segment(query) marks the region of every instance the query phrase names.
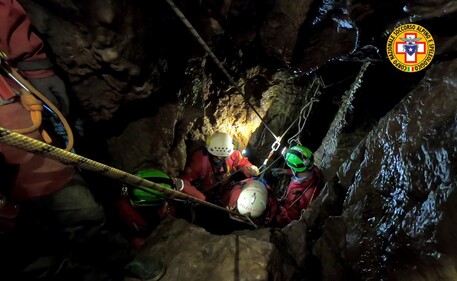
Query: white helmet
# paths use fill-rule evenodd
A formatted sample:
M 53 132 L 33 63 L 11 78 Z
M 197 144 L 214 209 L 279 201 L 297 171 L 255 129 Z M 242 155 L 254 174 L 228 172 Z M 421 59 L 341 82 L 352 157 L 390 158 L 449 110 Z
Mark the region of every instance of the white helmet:
M 252 180 L 245 183 L 237 201 L 237 209 L 240 214 L 244 215 L 249 213 L 250 217 L 255 218 L 260 217 L 266 209 L 267 205 L 268 192 L 265 186 L 262 182 L 256 180 Z
M 234 146 L 232 137 L 229 134 L 225 133 L 221 133 L 220 132 L 213 134 L 207 141 L 207 148 L 210 154 L 211 154 L 218 157 L 227 157 L 231 155 L 232 154 L 234 150 Z

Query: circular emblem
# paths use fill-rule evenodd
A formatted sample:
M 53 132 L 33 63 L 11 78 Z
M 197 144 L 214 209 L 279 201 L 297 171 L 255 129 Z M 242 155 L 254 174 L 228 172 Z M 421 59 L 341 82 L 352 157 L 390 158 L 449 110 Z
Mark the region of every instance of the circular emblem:
M 396 28 L 390 35 L 387 41 L 387 56 L 391 63 L 398 69 L 405 72 L 417 72 L 426 68 L 431 62 L 435 53 L 435 44 L 432 36 L 428 31 L 428 30 L 421 26 L 416 24 L 405 24 Z

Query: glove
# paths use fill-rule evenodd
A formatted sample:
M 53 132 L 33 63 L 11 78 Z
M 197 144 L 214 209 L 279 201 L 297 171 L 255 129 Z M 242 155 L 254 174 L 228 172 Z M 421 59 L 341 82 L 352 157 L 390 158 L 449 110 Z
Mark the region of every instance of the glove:
M 46 58 L 40 59 L 28 61 L 22 61 L 17 64 L 18 69 L 25 73 L 28 81 L 34 87 L 47 98 L 61 111 L 64 116 L 68 116 L 69 112 L 69 99 L 66 91 L 64 82 L 59 77 L 53 73 L 52 69 L 53 65 L 49 59 Z
M 271 172 L 272 176 L 277 177 L 281 176 L 285 174 L 285 172 L 283 168 L 274 168 L 270 170 L 272 171 Z
M 253 164 L 250 168 L 249 166 L 250 170 L 251 176 L 258 176 L 260 172 L 258 167 L 254 165 Z
M 64 116 L 68 116 L 69 112 L 69 98 L 66 92 L 65 84 L 58 76 L 54 75 L 53 76 L 42 78 L 28 78 L 28 80 L 33 87 L 34 87 L 47 98 L 61 111 Z
M 242 173 L 247 177 L 251 177 L 258 176 L 260 172 L 258 167 L 254 165 L 250 166 L 246 166 L 241 168 Z

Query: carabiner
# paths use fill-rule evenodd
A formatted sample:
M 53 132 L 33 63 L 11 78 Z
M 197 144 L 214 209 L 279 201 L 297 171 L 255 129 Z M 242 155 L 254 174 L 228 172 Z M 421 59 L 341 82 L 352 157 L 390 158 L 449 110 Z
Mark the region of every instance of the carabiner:
M 272 145 L 271 148 L 273 152 L 277 151 L 281 144 L 280 141 L 279 137 Z

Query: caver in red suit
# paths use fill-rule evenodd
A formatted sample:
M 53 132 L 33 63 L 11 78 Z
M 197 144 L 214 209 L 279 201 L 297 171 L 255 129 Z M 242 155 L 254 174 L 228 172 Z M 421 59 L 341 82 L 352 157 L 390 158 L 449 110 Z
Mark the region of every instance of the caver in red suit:
M 300 218 L 302 210 L 306 210 L 309 205 L 319 194 L 321 190 L 322 181 L 321 177 L 322 177 L 321 173 L 317 166 L 314 166 L 305 172 L 299 173 L 292 177 L 287 189 L 285 196 L 281 201 L 279 213 L 277 216 L 277 223 L 279 227 L 283 227 L 291 222 Z M 282 173 L 290 175 L 293 173 L 287 169 Z
M 22 67 L 22 73 L 31 81 L 48 81 L 50 86 L 38 88 L 42 93 L 51 92 L 42 88 L 51 88 L 53 93 L 58 87 L 61 92 L 58 96 L 66 96 L 65 89 L 61 80 L 52 71 L 52 65 L 43 51 L 43 43 L 31 29 L 30 22 L 21 6 L 15 1 L 0 0 L 0 51 L 7 53 L 11 65 Z M 19 201 L 52 193 L 63 187 L 73 176 L 75 172 L 72 167 L 63 165 L 56 161 L 39 156 L 0 144 L 0 151 L 5 157 L 8 164 L 17 165 L 17 174 L 13 188 L 7 192 L 12 200 Z M 18 96 L 13 93 L 6 80 L 4 74 L 0 78 L 0 121 L 0 125 L 9 129 L 22 129 L 32 126 L 30 114 L 18 101 Z M 42 140 L 39 132 L 35 131 L 27 136 Z M 65 97 L 59 100 L 69 101 Z M 54 81 L 60 80 L 61 84 Z
M 133 247 L 139 250 L 145 240 L 151 233 L 158 224 L 168 216 L 175 216 L 175 205 L 174 200 L 168 200 L 166 194 L 144 186 L 141 189 L 134 186 L 123 185 L 120 196 L 116 203 L 117 210 L 124 227 L 125 236 L 130 240 Z M 136 175 L 159 185 L 164 188 L 176 190 L 201 200 L 205 201 L 205 196 L 188 182 L 174 177 L 170 177 L 160 170 L 149 168 L 137 172 Z
M 258 168 L 251 163 L 247 157 L 243 157 L 240 151 L 234 149 L 232 137 L 225 133 L 214 133 L 207 142 L 207 147 L 194 153 L 181 174 L 180 178 L 189 182 L 200 190 L 207 196 L 209 192 L 216 184 L 221 183 L 218 187 L 219 190 L 224 189 L 224 185 L 229 183 L 230 176 L 237 172 L 241 172 L 245 179 L 247 177 L 257 176 L 259 172 Z
M 104 226 L 105 216 L 101 207 L 94 199 L 86 184 L 72 166 L 65 165 L 53 160 L 17 149 L 0 143 L 0 193 L 9 201 L 18 205 L 19 213 L 16 220 L 16 229 L 0 238 L 0 270 L 3 276 L 14 276 L 14 280 L 47 280 L 51 276 L 57 280 L 85 280 L 90 277 L 94 280 L 104 280 L 110 276 L 132 275 L 146 279 L 163 274 L 164 268 L 152 263 L 148 265 L 149 275 L 144 268 L 143 263 L 134 261 L 135 253 L 124 238 L 106 230 Z M 52 65 L 43 51 L 43 42 L 32 31 L 30 21 L 25 12 L 18 2 L 11 0 L 0 0 L 0 50 L 7 54 L 10 65 L 17 67 L 33 86 L 59 107 L 64 114 L 68 114 L 68 100 L 62 80 L 55 76 L 51 69 Z M 30 114 L 21 104 L 10 86 L 17 87 L 3 72 L 0 76 L 0 126 L 9 129 L 22 129 L 32 126 Z M 26 135 L 39 140 L 43 140 L 37 130 Z

